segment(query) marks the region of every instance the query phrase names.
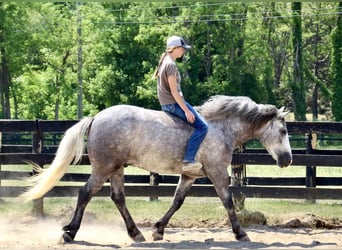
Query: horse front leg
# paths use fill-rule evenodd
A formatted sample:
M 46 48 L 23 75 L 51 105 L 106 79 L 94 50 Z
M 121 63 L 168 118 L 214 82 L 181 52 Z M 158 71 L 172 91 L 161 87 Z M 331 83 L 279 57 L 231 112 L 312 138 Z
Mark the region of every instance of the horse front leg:
M 227 211 L 229 219 L 231 223 L 233 233 L 235 234 L 235 238 L 240 241 L 251 241 L 246 233 L 242 228 L 236 215 L 233 200 L 232 193 L 229 189 L 229 177 L 227 171 L 225 167 L 222 168 L 222 172 L 220 169 L 214 168 L 208 170 L 208 176 L 211 180 L 214 186 L 216 191 L 222 202 L 224 206 Z
M 181 207 L 184 201 L 186 196 L 195 180 L 196 179 L 185 175 L 182 175 L 177 186 L 172 204 L 171 206 L 165 215 L 159 220 L 157 222 L 154 226 L 155 230 L 152 235 L 154 240 L 156 241 L 158 240 L 162 240 L 164 235 L 164 230 L 173 214 Z
M 230 191 L 228 186 L 227 192 L 227 198 L 223 200 L 222 200 L 225 207 L 228 213 L 229 218 L 232 226 L 232 229 L 235 235 L 235 238 L 240 241 L 250 241 L 250 240 L 247 234 L 242 228 L 240 224 L 236 214 L 231 190 Z M 223 196 L 224 198 L 226 195 L 225 193 Z
M 145 238 L 137 227 L 126 206 L 125 200 L 124 187 L 124 179 L 123 170 L 121 167 L 116 174 L 111 176 L 111 198 L 114 202 L 118 209 L 121 215 L 124 220 L 127 230 L 128 235 L 134 240 L 134 241 L 139 242 L 145 241 Z

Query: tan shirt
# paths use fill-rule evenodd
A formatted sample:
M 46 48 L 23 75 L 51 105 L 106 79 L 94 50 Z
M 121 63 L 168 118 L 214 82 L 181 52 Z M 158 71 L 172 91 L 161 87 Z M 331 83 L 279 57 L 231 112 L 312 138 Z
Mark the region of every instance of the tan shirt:
M 181 96 L 183 96 L 180 84 L 181 80 L 181 76 L 179 72 L 175 62 L 169 57 L 171 56 L 166 55 L 160 68 L 157 80 L 157 92 L 159 101 L 161 105 L 166 105 L 176 103 L 176 101 L 173 97 L 171 93 L 170 87 L 168 81 L 168 77 L 171 76 L 175 76 L 177 80 L 177 90 Z

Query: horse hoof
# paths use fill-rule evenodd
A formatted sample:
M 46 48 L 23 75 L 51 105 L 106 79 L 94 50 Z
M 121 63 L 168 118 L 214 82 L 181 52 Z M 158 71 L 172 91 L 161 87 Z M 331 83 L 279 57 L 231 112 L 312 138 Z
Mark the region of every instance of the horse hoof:
M 237 235 L 236 239 L 239 241 L 244 242 L 250 242 L 251 241 L 248 236 L 247 234 L 243 235 L 238 237 Z
M 69 243 L 73 241 L 73 238 L 66 232 L 62 234 L 64 235 L 62 236 L 64 241 L 64 243 Z
M 140 233 L 140 234 L 137 235 L 132 239 L 136 242 L 144 242 L 145 241 L 145 237 Z
M 163 240 L 163 234 L 157 232 L 153 232 L 152 237 L 153 235 L 153 240 L 156 241 Z

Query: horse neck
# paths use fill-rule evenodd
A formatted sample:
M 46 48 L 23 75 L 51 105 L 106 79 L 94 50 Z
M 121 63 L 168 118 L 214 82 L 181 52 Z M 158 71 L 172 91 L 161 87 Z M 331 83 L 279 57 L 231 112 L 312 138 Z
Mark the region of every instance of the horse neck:
M 210 122 L 211 125 L 216 129 L 220 130 L 224 135 L 226 143 L 230 144 L 230 146 L 234 148 L 246 142 L 251 139 L 255 139 L 255 132 L 252 126 L 249 124 L 237 118 L 233 118 L 235 119 L 231 119 L 219 120 Z

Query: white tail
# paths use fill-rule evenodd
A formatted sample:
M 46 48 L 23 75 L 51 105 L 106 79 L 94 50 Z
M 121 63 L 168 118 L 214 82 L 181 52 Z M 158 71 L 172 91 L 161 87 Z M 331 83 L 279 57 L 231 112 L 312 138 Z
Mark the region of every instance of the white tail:
M 63 176 L 71 163 L 76 164 L 81 158 L 84 148 L 84 137 L 88 130 L 94 118 L 88 117 L 90 118 L 85 118 L 80 121 L 67 130 L 63 138 L 60 143 L 55 157 L 52 163 L 49 168 L 45 169 L 39 169 L 40 173 L 37 175 L 29 178 L 30 183 L 32 187 L 25 192 L 19 196 L 23 198 L 27 201 L 36 199 L 40 198 L 45 195 L 48 191 L 52 189 Z

